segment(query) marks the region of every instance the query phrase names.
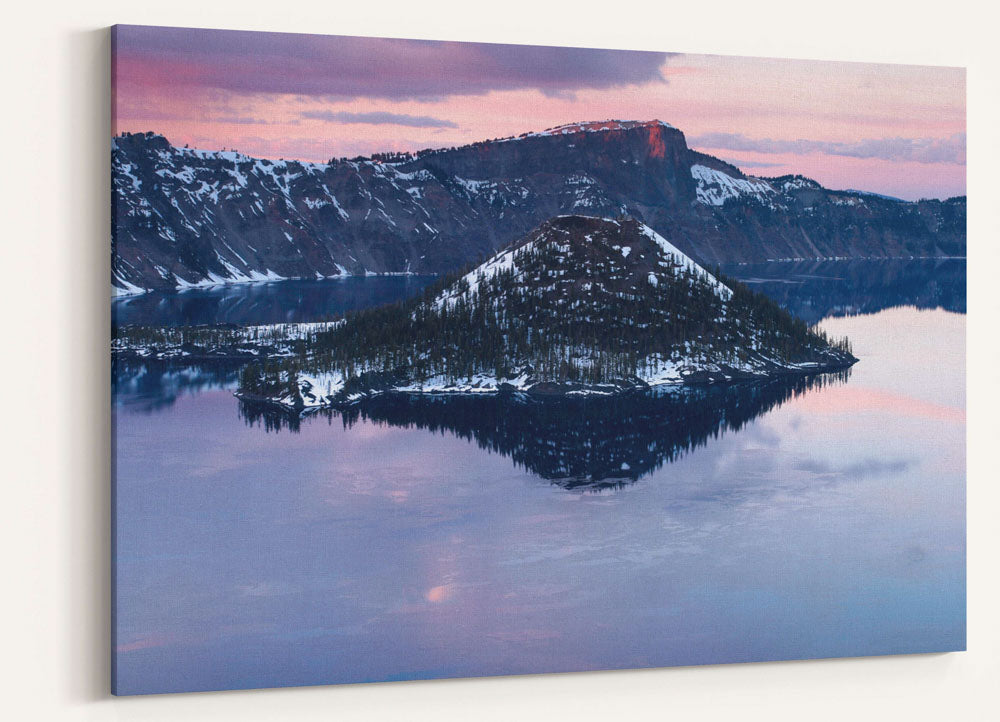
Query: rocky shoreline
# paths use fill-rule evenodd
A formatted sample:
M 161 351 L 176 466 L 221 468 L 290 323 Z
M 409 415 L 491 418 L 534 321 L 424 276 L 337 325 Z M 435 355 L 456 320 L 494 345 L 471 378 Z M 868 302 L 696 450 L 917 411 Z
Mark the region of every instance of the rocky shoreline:
M 604 397 L 630 394 L 665 387 L 697 387 L 774 381 L 783 378 L 803 378 L 848 371 L 859 359 L 844 357 L 822 362 L 807 362 L 783 366 L 776 364 L 756 372 L 725 366 L 697 369 L 682 369 L 678 378 L 653 382 L 638 378 L 624 379 L 598 384 L 567 382 L 535 381 L 526 373 L 515 379 L 491 379 L 487 377 L 476 377 L 465 382 L 439 383 L 410 382 L 399 375 L 372 373 L 349 379 L 333 393 L 323 393 L 315 377 L 300 378 L 295 381 L 276 384 L 271 394 L 241 390 L 233 393 L 243 403 L 266 406 L 299 415 L 323 409 L 343 409 L 380 395 L 448 396 L 471 396 L 523 394 L 534 399 L 597 396 Z

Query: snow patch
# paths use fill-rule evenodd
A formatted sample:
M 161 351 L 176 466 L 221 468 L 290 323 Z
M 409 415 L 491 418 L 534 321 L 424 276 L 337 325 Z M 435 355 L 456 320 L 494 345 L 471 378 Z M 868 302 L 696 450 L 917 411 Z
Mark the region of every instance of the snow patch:
M 727 200 L 748 197 L 754 198 L 770 205 L 769 197 L 776 194 L 776 190 L 766 181 L 754 178 L 737 179 L 721 171 L 716 170 L 703 165 L 693 165 L 690 172 L 697 183 L 696 193 L 698 202 L 712 206 L 722 206 Z
M 733 293 L 731 289 L 670 243 L 655 231 L 644 224 L 639 223 L 640 232 L 655 242 L 664 253 L 674 257 L 675 261 L 680 265 L 703 278 L 713 289 L 718 296 L 724 300 L 729 300 Z

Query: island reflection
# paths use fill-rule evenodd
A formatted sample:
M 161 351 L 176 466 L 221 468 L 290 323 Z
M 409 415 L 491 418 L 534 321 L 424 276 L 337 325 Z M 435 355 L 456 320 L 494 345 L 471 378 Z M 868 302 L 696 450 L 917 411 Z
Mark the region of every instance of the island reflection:
M 339 417 L 346 429 L 363 422 L 444 433 L 475 442 L 481 449 L 508 457 L 517 465 L 565 489 L 595 491 L 625 487 L 728 431 L 738 431 L 751 421 L 788 400 L 830 384 L 846 382 L 851 369 L 842 372 L 761 382 L 703 386 L 665 387 L 611 396 L 563 396 L 540 398 L 518 393 L 483 395 L 385 394 L 367 399 L 347 409 L 321 411 L 301 416 L 252 402 L 239 402 L 239 415 L 250 426 L 259 426 L 268 432 L 298 432 L 302 424 Z

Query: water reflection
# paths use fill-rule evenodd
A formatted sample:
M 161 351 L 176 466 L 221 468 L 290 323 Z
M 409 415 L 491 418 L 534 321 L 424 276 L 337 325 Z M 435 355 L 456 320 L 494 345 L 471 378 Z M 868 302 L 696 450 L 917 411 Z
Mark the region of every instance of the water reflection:
M 267 433 L 240 420 L 227 372 L 208 368 L 135 366 L 147 379 L 120 376 L 115 411 L 115 624 L 117 685 L 120 692 L 160 692 L 860 655 L 935 652 L 965 648 L 965 317 L 953 313 L 901 309 L 824 321 L 831 336 L 849 335 L 861 359 L 846 386 L 826 377 L 795 394 L 770 383 L 741 404 L 748 387 L 695 389 L 709 407 L 725 400 L 715 419 L 670 398 L 624 408 L 592 398 L 605 415 L 571 410 L 552 420 L 512 398 L 385 399 L 349 414 L 301 420 L 300 433 Z M 571 483 L 564 457 L 579 444 L 593 457 L 576 473 L 631 484 L 618 493 L 570 493 L 542 481 L 528 462 Z M 671 463 L 650 458 L 687 434 L 696 453 L 674 450 Z M 177 401 L 155 413 L 142 409 L 158 387 Z
M 891 307 L 907 305 L 922 308 L 938 308 L 965 313 L 966 267 L 965 259 L 916 259 L 906 260 L 816 261 L 723 266 L 723 272 L 751 284 L 811 324 L 825 317 L 871 313 Z M 427 276 L 330 279 L 313 281 L 293 280 L 274 283 L 224 286 L 173 293 L 152 293 L 112 301 L 112 317 L 115 324 L 184 325 L 214 323 L 252 324 L 317 321 L 350 310 L 375 306 L 414 296 L 436 279 Z
M 390 276 L 317 280 L 291 280 L 274 283 L 241 284 L 175 292 L 156 292 L 114 300 L 111 306 L 113 323 L 117 325 L 136 324 L 146 325 L 255 324 L 316 321 L 349 311 L 393 302 L 416 295 L 436 278 L 432 276 Z
M 722 268 L 725 273 L 742 280 L 755 290 L 762 292 L 805 321 L 815 323 L 827 317 L 869 314 L 893 307 L 910 306 L 922 309 L 940 308 L 961 313 L 966 313 L 966 261 L 962 259 L 915 259 L 908 260 L 824 261 L 784 262 L 727 266 Z
M 239 368 L 246 362 L 221 360 L 202 364 L 181 363 L 173 361 L 142 361 L 113 356 L 111 368 L 112 397 L 117 405 L 126 404 L 132 409 L 151 413 L 169 408 L 184 394 L 193 394 L 214 389 L 233 388 L 237 385 Z
M 394 394 L 380 395 L 344 410 L 320 412 L 303 417 L 254 403 L 240 402 L 240 415 L 248 425 L 271 431 L 299 431 L 303 423 L 313 423 L 318 415 L 331 421 L 338 416 L 347 429 L 362 421 L 395 427 L 416 428 L 473 441 L 482 449 L 511 458 L 514 464 L 566 489 L 600 490 L 618 488 L 634 482 L 728 431 L 737 431 L 757 417 L 807 391 L 848 380 L 849 370 L 840 373 L 720 386 L 665 388 L 614 396 L 536 398 L 516 393 L 487 396 Z

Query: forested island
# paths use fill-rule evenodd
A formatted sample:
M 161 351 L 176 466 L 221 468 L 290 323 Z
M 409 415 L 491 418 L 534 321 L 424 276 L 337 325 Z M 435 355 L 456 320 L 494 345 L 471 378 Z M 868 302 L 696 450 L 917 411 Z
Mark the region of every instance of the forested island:
M 385 391 L 487 393 L 513 389 L 538 394 L 605 394 L 663 384 L 692 384 L 807 374 L 844 369 L 856 362 L 847 340 L 833 341 L 745 285 L 706 271 L 654 231 L 634 219 L 557 216 L 471 270 L 446 276 L 415 299 L 353 313 L 299 341 L 297 353 L 248 365 L 241 373 L 238 395 L 245 400 L 271 403 L 296 410 L 344 404 Z

